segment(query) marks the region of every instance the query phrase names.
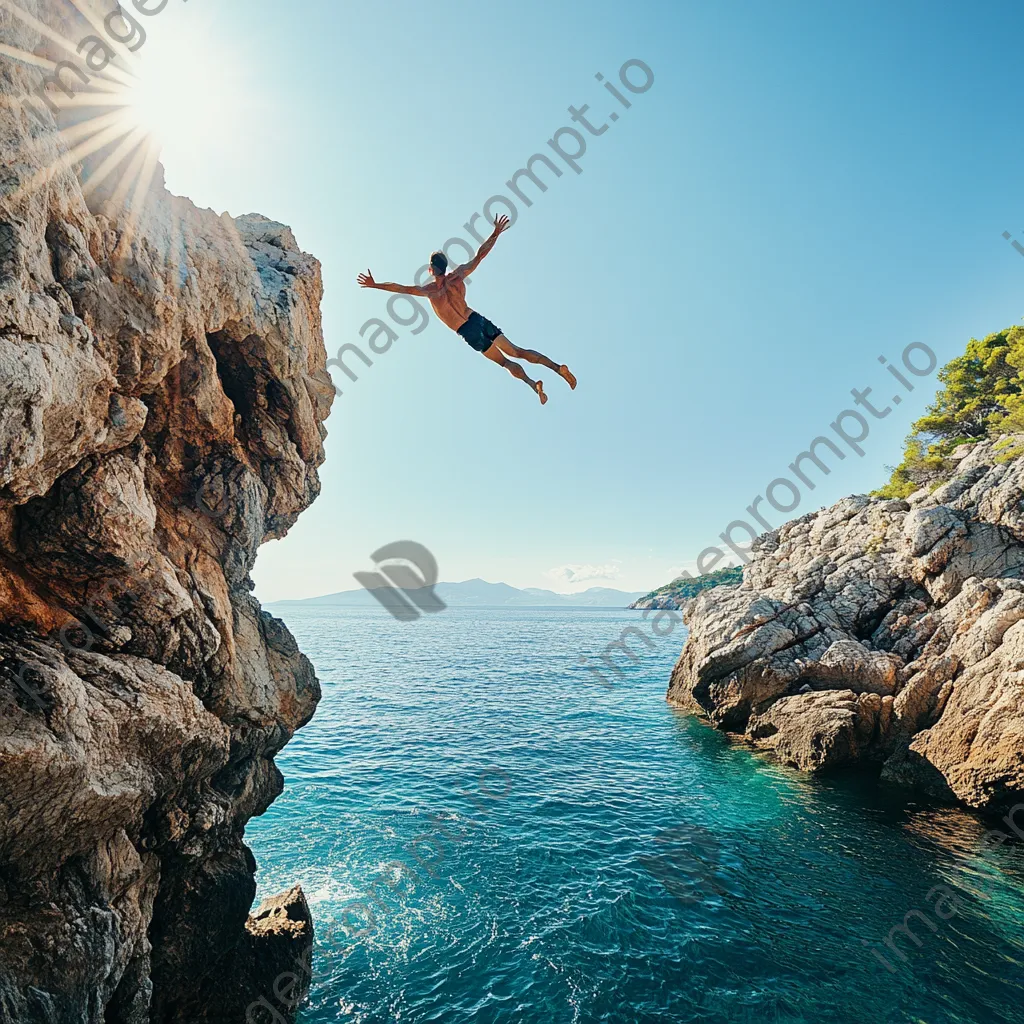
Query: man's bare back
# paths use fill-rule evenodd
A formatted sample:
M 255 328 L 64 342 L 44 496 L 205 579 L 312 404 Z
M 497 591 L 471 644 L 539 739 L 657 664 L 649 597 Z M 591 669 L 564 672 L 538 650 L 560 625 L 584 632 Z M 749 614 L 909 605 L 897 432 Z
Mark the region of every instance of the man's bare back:
M 369 270 L 356 278 L 359 286 L 406 294 L 427 297 L 440 320 L 457 333 L 474 349 L 528 384 L 538 395 L 543 405 L 548 401 L 541 382 L 532 380 L 520 364 L 512 360 L 517 358 L 553 369 L 575 390 L 576 379 L 565 364 L 557 364 L 541 353 L 513 345 L 496 325 L 469 307 L 466 301 L 466 280 L 495 245 L 497 237 L 510 227 L 509 217 L 502 215 L 496 219 L 492 234 L 486 239 L 472 260 L 449 271 L 447 257 L 441 252 L 432 253 L 429 266 L 435 280 L 425 286 L 410 286 L 375 282 Z
M 453 330 L 457 332 L 468 319 L 473 311 L 468 306 L 466 300 L 466 284 L 464 278 L 458 275 L 459 267 L 432 283 L 431 290 L 427 294 L 432 307 L 440 320 Z

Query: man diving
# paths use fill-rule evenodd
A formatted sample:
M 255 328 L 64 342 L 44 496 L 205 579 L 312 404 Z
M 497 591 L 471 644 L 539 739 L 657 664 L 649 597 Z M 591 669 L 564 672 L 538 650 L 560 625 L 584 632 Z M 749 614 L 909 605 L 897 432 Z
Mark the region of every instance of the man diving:
M 532 380 L 521 365 L 513 360 L 518 359 L 544 366 L 556 372 L 575 390 L 577 380 L 565 364 L 560 365 L 537 351 L 516 346 L 505 337 L 501 329 L 467 305 L 465 279 L 474 272 L 482 260 L 493 248 L 497 239 L 510 226 L 509 217 L 502 215 L 496 219 L 492 233 L 482 244 L 474 258 L 467 263 L 448 270 L 448 260 L 443 252 L 437 251 L 431 254 L 429 268 L 434 280 L 425 286 L 408 286 L 391 283 L 376 283 L 369 270 L 357 278 L 359 286 L 404 294 L 427 297 L 438 317 L 465 340 L 471 347 L 528 384 L 538 395 L 543 406 L 548 400 L 541 381 Z

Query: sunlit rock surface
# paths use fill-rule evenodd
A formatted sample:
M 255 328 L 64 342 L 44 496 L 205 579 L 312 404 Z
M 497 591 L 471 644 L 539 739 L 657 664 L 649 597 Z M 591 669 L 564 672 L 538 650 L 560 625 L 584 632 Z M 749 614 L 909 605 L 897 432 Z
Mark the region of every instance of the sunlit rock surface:
M 320 325 L 321 270 L 285 227 L 258 216 L 218 217 L 164 191 L 158 166 L 130 201 L 117 195 L 117 175 L 83 195 L 81 168 L 60 163 L 67 150 L 45 105 L 39 118 L 17 102 L 41 81 L 29 65 L 0 57 L 0 573 L 0 1021 L 105 1024 L 243 1020 L 249 1002 L 272 994 L 276 975 L 310 950 L 313 928 L 300 890 L 252 916 L 255 863 L 242 838 L 245 822 L 265 810 L 283 788 L 273 757 L 314 711 L 320 692 L 313 670 L 282 623 L 260 611 L 248 576 L 260 543 L 283 535 L 318 493 L 325 420 L 333 397 Z M 64 58 L 44 32 L 0 7 L 0 38 L 9 48 Z M 64 2 L 19 0 L 21 8 L 73 41 L 89 32 Z
M 803 769 L 818 770 L 860 763 L 880 764 L 885 777 L 979 809 L 1002 810 L 1021 799 L 1024 788 L 1024 480 L 1024 459 L 1012 457 L 1017 446 L 985 442 L 956 449 L 952 478 L 933 492 L 920 491 L 907 501 L 851 497 L 763 536 L 739 586 L 715 588 L 700 595 L 688 613 L 689 636 L 670 683 L 669 699 Z

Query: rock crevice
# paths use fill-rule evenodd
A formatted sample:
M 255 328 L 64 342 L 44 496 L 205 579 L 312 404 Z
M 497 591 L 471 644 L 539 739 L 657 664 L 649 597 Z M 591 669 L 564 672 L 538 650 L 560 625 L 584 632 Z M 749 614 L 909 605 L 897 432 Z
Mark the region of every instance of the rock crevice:
M 251 593 L 250 572 L 262 542 L 283 536 L 319 492 L 325 421 L 333 398 L 320 324 L 321 277 L 318 261 L 300 251 L 290 230 L 261 216 L 218 217 L 166 192 L 158 181 L 141 183 L 123 209 L 88 184 L 90 163 L 68 166 L 59 122 L 26 109 L 19 99 L 39 88 L 36 69 L 3 58 L 0 135 L 5 165 L 0 179 L 0 1019 L 29 1024 L 128 1024 L 243 1020 L 248 1003 L 271 994 L 277 966 L 309 953 L 313 928 L 301 890 L 291 892 L 252 914 L 255 864 L 242 839 L 245 823 L 268 807 L 284 785 L 273 757 L 312 715 L 321 692 L 313 671 L 283 624 L 262 611 Z M 52 37 L 0 9 L 0 31 L 10 46 L 56 60 Z M 21 8 L 65 39 L 83 35 L 72 6 L 55 0 L 21 0 Z

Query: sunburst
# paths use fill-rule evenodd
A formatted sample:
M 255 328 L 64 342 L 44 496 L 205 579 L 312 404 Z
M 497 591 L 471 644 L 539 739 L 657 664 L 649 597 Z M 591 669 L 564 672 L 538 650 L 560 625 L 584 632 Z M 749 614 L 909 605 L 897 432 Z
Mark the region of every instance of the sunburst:
M 62 143 L 59 154 L 48 161 L 20 187 L 26 191 L 36 189 L 57 174 L 74 168 L 90 203 L 107 204 L 120 218 L 122 254 L 131 243 L 156 173 L 162 145 L 169 139 L 187 147 L 212 105 L 196 80 L 193 39 L 185 46 L 168 43 L 171 32 L 158 32 L 155 18 L 133 17 L 129 8 L 118 17 L 107 0 L 67 0 L 80 14 L 79 34 L 72 40 L 40 21 L 15 0 L 0 0 L 0 7 L 44 42 L 34 53 L 0 41 L 0 59 L 17 61 L 39 72 L 39 85 L 25 95 L 8 99 L 39 120 L 56 122 Z

